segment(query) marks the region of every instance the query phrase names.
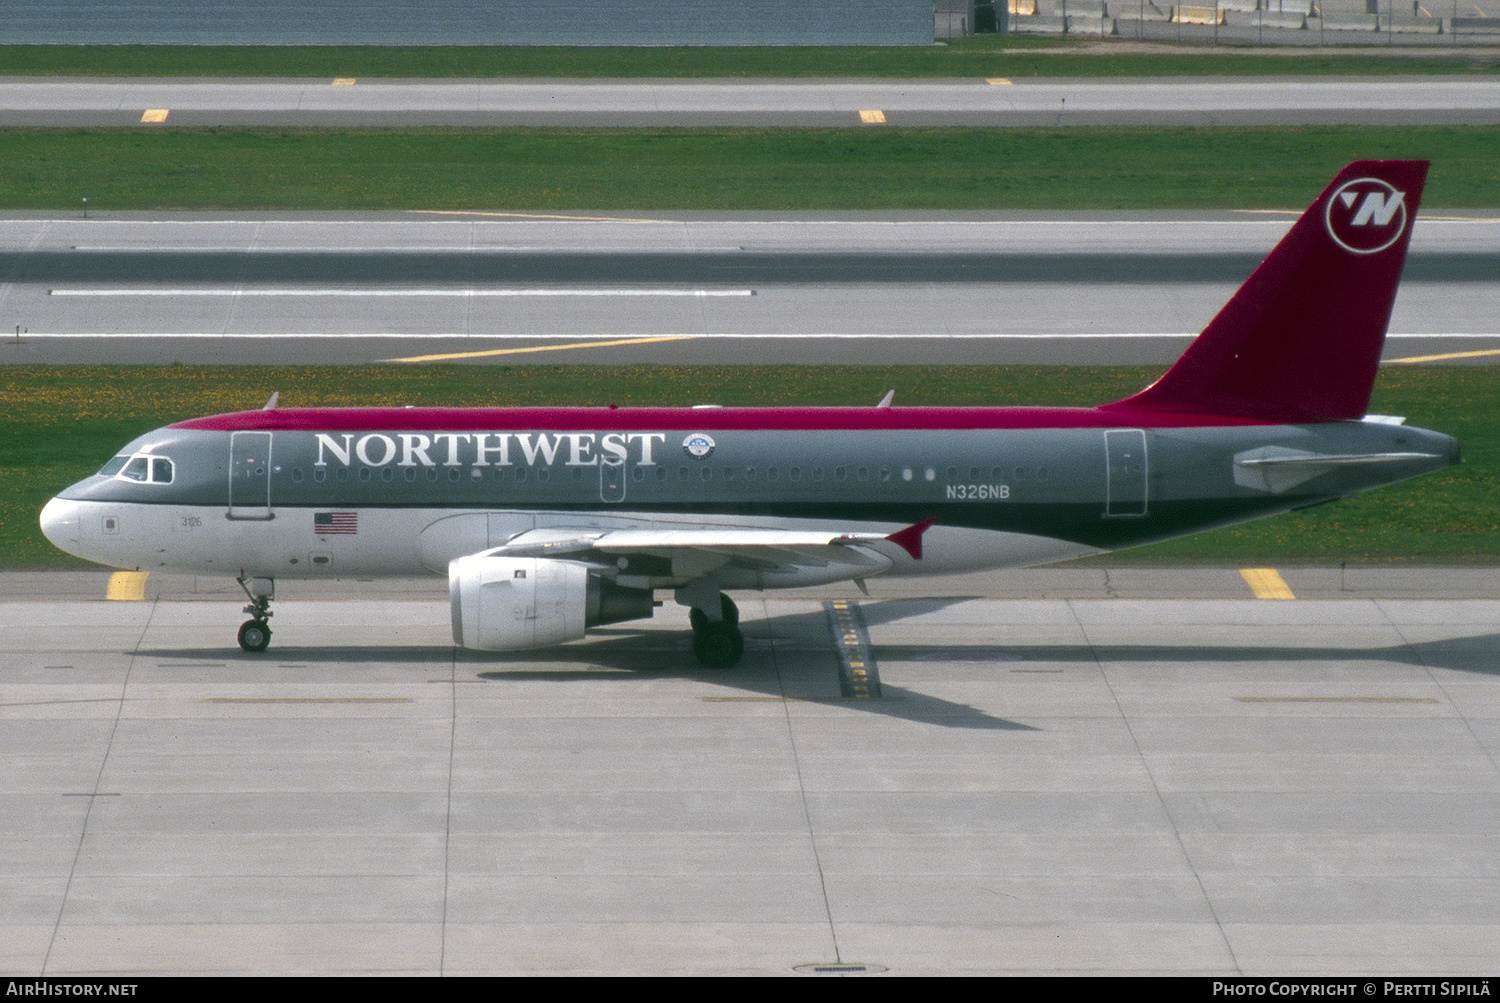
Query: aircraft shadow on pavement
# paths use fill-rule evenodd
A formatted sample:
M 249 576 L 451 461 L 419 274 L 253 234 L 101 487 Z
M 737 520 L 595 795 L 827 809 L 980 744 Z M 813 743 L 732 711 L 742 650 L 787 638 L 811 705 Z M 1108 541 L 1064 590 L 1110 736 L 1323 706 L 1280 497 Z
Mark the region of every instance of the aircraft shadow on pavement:
M 985 730 L 1037 730 L 1033 726 L 993 716 L 986 711 L 882 680 L 882 697 L 873 700 L 840 696 L 835 652 L 822 609 L 746 621 L 746 656 L 732 669 L 706 669 L 694 663 L 688 632 L 631 629 L 628 625 L 594 630 L 586 641 L 554 648 L 512 653 L 479 652 L 434 645 L 390 646 L 278 647 L 254 656 L 224 648 L 137 650 L 135 656 L 175 661 L 260 663 L 272 668 L 383 661 L 428 666 L 462 676 L 467 671 L 488 682 L 539 681 L 586 684 L 601 679 L 693 679 L 765 699 L 837 704 L 889 717 L 945 727 Z M 1388 663 L 1500 676 L 1500 633 L 1367 648 L 1274 645 L 1004 644 L 943 640 L 930 643 L 871 644 L 876 663 L 986 664 L 1007 671 L 1066 671 L 1069 667 L 1095 669 L 1101 664 L 1236 664 L 1347 662 Z M 966 597 L 875 601 L 860 604 L 868 625 L 889 624 L 971 600 Z

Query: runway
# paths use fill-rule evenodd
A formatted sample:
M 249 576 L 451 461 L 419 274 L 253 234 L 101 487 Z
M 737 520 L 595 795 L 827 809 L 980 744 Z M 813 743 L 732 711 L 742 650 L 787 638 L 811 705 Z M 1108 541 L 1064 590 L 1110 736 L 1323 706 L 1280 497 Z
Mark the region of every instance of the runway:
M 1012 127 L 1104 126 L 1489 125 L 1500 123 L 1500 81 L 1481 77 L 1317 78 L 1238 79 L 1217 77 L 1157 79 L 757 80 L 272 80 L 0 78 L 0 126 L 83 127 L 553 127 L 558 128 L 947 126 Z
M 6 904 L 0 966 L 15 977 L 190 974 L 1094 974 L 1490 976 L 1500 959 L 1492 838 L 1500 821 L 1496 751 L 1497 580 L 1493 569 L 1282 569 L 1298 600 L 1255 600 L 1236 570 L 1077 568 L 927 582 L 921 598 L 871 582 L 873 597 L 859 600 L 886 691 L 877 701 L 840 698 L 824 593 L 782 593 L 740 602 L 750 646 L 739 670 L 711 673 L 692 666 L 679 617 L 620 625 L 554 651 L 496 658 L 452 650 L 441 581 L 284 590 L 271 652 L 247 657 L 231 639 L 239 605 L 230 583 L 178 578 L 148 584 L 148 601 L 103 603 L 104 573 L 7 575 L 0 605 L 0 749 L 7 763 L 0 848 Z
M 508 214 L 137 214 L 92 218 L 12 213 L 0 218 L 0 312 L 13 326 L 0 341 L 4 363 L 349 363 L 416 359 L 476 363 L 1013 363 L 1170 364 L 1285 231 L 1295 213 L 1176 212 L 808 213 Z M 1500 216 L 1491 211 L 1424 213 L 1419 219 L 1386 350 L 1387 360 L 1488 352 L 1500 346 Z

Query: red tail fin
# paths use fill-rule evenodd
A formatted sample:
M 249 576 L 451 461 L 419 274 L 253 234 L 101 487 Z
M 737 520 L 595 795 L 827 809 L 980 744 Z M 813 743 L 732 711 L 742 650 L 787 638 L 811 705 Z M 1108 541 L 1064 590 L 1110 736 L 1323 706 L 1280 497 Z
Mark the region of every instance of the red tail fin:
M 1365 415 L 1428 166 L 1427 161 L 1360 161 L 1345 167 L 1168 372 L 1144 391 L 1108 407 L 1214 414 L 1288 423 L 1357 419 Z

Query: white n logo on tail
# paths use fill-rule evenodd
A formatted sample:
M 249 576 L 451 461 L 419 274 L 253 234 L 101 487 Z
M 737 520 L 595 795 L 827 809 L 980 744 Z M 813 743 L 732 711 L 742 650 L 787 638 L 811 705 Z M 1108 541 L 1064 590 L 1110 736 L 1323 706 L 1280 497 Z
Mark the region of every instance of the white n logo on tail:
M 1405 193 L 1377 178 L 1360 178 L 1342 184 L 1328 199 L 1325 216 L 1327 231 L 1334 241 L 1346 250 L 1358 254 L 1372 254 L 1386 249 L 1396 242 L 1405 230 L 1408 220 L 1405 204 Z
M 1404 206 L 1404 192 L 1394 192 L 1394 198 L 1388 199 L 1384 193 L 1376 191 L 1366 193 L 1362 204 L 1349 225 L 1356 226 L 1368 225 L 1373 221 L 1376 226 L 1385 226 L 1389 224 L 1396 212 Z M 1343 192 L 1340 197 L 1347 206 L 1352 206 L 1357 197 L 1356 192 Z

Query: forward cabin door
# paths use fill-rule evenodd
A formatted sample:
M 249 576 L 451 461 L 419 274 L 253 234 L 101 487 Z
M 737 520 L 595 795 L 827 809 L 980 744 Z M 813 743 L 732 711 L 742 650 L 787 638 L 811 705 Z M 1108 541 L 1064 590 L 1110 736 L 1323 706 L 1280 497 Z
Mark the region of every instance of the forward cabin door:
M 229 504 L 227 516 L 231 519 L 266 520 L 274 518 L 271 502 L 271 432 L 238 431 L 232 433 L 229 478 Z
M 1147 461 L 1147 443 L 1145 431 L 1140 429 L 1113 429 L 1104 431 L 1106 462 L 1106 492 L 1105 517 L 1144 517 L 1147 513 L 1148 468 Z

